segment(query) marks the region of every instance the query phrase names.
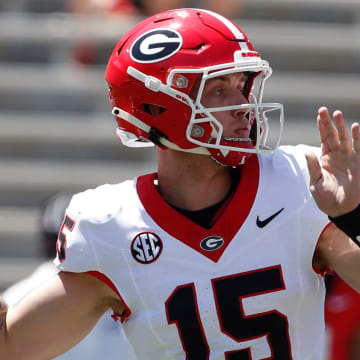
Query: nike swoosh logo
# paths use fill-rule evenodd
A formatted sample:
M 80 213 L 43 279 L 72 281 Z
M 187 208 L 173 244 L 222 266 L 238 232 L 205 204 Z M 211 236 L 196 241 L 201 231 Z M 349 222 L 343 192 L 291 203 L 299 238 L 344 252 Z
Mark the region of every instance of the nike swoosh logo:
M 263 220 L 260 220 L 259 216 L 257 216 L 256 223 L 256 225 L 260 228 L 262 228 L 269 224 L 270 222 L 284 210 L 284 208 L 281 209 L 269 217 Z

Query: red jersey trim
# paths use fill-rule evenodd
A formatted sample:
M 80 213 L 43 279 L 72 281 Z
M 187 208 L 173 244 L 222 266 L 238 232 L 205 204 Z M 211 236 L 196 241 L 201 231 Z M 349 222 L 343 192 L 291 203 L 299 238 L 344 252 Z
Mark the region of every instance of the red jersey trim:
M 131 315 L 131 311 L 130 309 L 125 302 L 122 297 L 113 283 L 107 276 L 102 273 L 95 271 L 88 271 L 86 273 L 102 281 L 107 284 L 110 288 L 116 292 L 125 308 L 125 309 L 122 314 L 119 314 L 115 313 L 111 315 L 114 320 L 116 321 L 120 318 L 121 323 L 122 323 Z
M 243 165 L 239 183 L 231 200 L 227 206 L 216 220 L 210 229 L 206 229 L 192 221 L 178 212 L 165 201 L 158 192 L 154 184 L 157 175 L 156 173 L 140 176 L 137 181 L 137 191 L 140 199 L 146 211 L 157 224 L 169 234 L 213 261 L 217 262 L 227 247 L 246 219 L 252 207 L 258 189 L 259 181 L 259 162 L 257 156 L 253 156 Z M 204 250 L 200 246 L 201 241 L 210 236 L 220 236 L 224 241 L 224 245 L 217 250 L 209 251 Z

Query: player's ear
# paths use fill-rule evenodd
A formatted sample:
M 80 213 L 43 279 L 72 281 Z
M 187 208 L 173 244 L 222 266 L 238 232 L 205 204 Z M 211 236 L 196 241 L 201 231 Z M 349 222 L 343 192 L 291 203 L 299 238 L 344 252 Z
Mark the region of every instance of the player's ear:
M 167 108 L 158 105 L 152 104 L 144 104 L 142 105 L 143 111 L 144 111 L 155 117 L 161 115 L 166 109 Z

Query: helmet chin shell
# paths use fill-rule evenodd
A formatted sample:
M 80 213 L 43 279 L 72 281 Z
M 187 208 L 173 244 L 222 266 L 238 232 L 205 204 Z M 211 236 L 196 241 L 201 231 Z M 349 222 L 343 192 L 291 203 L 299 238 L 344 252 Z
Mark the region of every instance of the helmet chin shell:
M 225 150 L 218 148 L 208 148 L 209 152 L 211 153 L 211 157 L 218 163 L 224 166 L 234 167 L 238 167 L 244 164 L 247 158 L 254 155 L 254 153 L 249 153 L 245 151 L 241 151 Z M 241 143 L 240 147 L 243 149 L 253 149 L 254 145 L 252 140 L 247 140 L 233 139 L 233 140 L 222 138 L 220 142 L 220 146 L 233 147 L 239 146 L 239 143 Z M 215 142 L 212 139 L 211 142 Z

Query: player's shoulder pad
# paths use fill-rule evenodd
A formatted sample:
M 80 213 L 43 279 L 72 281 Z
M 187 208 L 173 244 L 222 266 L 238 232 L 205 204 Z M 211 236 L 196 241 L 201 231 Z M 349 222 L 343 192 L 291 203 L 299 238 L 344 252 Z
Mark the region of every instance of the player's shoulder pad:
M 102 223 L 112 218 L 115 214 L 119 212 L 130 193 L 134 190 L 134 182 L 129 180 L 118 184 L 105 184 L 93 189 L 89 189 L 83 192 L 74 195 L 71 200 L 66 212 L 74 220 L 81 218 L 82 220 L 86 220 L 93 223 Z

